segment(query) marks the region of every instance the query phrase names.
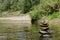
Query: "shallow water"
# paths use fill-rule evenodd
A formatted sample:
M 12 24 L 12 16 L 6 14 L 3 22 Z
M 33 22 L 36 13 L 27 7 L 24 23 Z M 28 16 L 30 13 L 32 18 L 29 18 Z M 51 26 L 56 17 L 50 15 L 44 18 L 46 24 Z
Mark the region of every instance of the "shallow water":
M 17 24 L 16 25 L 12 24 L 7 23 L 9 24 L 1 23 L 0 24 L 0 40 L 26 40 L 26 32 L 23 30 L 25 30 L 23 26 L 19 27 L 21 26 Z
M 38 33 L 38 31 L 36 31 L 38 28 L 34 27 L 33 30 L 36 30 L 31 32 L 27 32 L 25 31 L 25 27 L 22 27 L 22 26 L 20 27 L 19 25 L 14 25 L 12 24 L 12 25 L 7 25 L 7 24 L 0 24 L 0 40 L 42 40 L 38 38 L 40 37 L 40 34 Z M 58 33 L 58 31 L 53 31 L 56 32 L 53 34 L 53 38 L 50 39 L 50 40 L 60 40 L 59 38 L 60 37 Z M 57 29 L 58 30 L 58 29 Z M 56 33 L 56 34 L 55 34 Z M 57 38 L 56 38 L 57 37 Z

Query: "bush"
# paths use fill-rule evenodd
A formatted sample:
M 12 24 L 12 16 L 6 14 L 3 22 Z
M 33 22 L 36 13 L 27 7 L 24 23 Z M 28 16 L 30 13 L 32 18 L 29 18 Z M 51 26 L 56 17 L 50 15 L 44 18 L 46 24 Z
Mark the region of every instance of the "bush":
M 7 4 L 0 4 L 1 6 L 0 7 L 0 11 L 4 11 L 8 9 L 5 8 L 7 8 Z
M 24 3 L 22 2 L 25 0 L 7 0 L 9 1 L 5 0 L 4 1 L 0 3 L 0 10 L 8 11 L 6 10 L 17 11 L 22 10 L 22 7 Z
M 41 15 L 39 11 L 35 10 L 36 11 L 32 11 L 31 10 L 30 15 L 33 21 L 34 19 L 35 21 L 40 19 L 42 15 Z
M 25 0 L 27 1 L 24 0 L 24 2 L 23 13 L 26 13 L 30 11 L 31 7 L 40 3 L 40 0 Z
M 60 18 L 60 12 L 55 12 L 51 15 L 47 16 L 46 15 L 47 19 L 52 20 L 50 19 Z
M 23 14 L 24 13 L 30 12 L 29 11 L 31 7 L 31 5 L 30 0 L 25 0 L 27 1 L 24 0 L 23 10 Z

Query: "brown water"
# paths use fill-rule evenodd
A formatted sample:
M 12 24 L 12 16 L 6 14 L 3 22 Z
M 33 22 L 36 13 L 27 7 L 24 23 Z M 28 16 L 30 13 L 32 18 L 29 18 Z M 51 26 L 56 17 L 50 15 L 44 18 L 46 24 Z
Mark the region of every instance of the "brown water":
M 26 32 L 25 30 L 25 26 L 21 27 L 23 26 L 15 25 L 12 24 L 11 26 L 10 24 L 8 25 L 4 23 L 2 23 L 4 24 L 0 23 L 0 40 L 41 40 L 39 39 L 40 35 L 38 32 L 40 31 L 36 29 L 38 29 L 38 28 L 34 26 L 34 28 L 32 27 L 33 32 L 32 30 L 32 32 L 30 31 L 31 32 Z M 54 31 L 53 38 L 50 40 L 58 40 L 56 39 L 60 40 L 59 36 L 60 38 L 59 34 L 60 35 L 58 32 L 58 29 L 57 29 L 53 27 L 52 30 Z M 35 31 L 34 32 L 34 30 L 35 30 Z M 36 32 L 36 30 L 37 30 L 37 31 Z
M 10 25 L 9 23 L 9 25 L 4 23 L 0 23 L 0 40 L 26 40 L 26 32 L 24 31 L 24 27 L 20 27 L 19 25 L 12 25 L 14 24 Z
M 21 26 L 17 24 L 16 25 L 12 23 L 7 23 L 9 24 L 5 23 L 0 23 L 0 40 L 35 40 L 39 39 L 38 36 L 39 33 L 37 32 L 28 32 L 26 31 L 27 27 L 25 26 Z

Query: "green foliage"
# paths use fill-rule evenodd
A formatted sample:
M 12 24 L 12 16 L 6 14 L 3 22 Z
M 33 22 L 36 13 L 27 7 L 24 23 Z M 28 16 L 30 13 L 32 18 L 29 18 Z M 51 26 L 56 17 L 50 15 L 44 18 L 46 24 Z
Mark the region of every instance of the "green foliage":
M 13 1 L 11 7 L 11 11 L 17 11 L 22 10 L 22 9 L 24 2 L 23 4 L 24 0 L 20 0 L 16 1 L 17 0 Z
M 29 12 L 29 11 L 31 7 L 30 0 L 24 0 L 24 2 L 23 13 L 25 13 Z
M 32 11 L 30 11 L 32 19 L 39 19 L 39 18 L 43 16 L 41 15 L 45 15 L 46 16 L 47 14 L 47 18 L 49 16 L 52 18 L 50 19 L 57 18 L 59 14 L 59 13 L 54 11 L 54 7 L 56 3 L 57 4 L 59 5 L 58 0 L 40 0 L 40 4 L 32 7 L 32 9 L 31 7 Z
M 2 10 L 7 11 L 5 10 L 17 11 L 22 10 L 22 7 L 24 3 L 22 2 L 25 0 L 4 0 L 4 2 L 1 2 L 0 5 L 0 10 L 4 11 Z
M 1 7 L 0 5 L 0 11 L 2 11 L 6 10 L 7 6 L 7 4 L 1 4 L 0 2 Z
M 40 19 L 42 15 L 40 13 L 40 11 L 39 13 L 36 9 L 35 11 L 31 11 L 30 13 L 32 20 L 39 20 Z
M 23 13 L 26 13 L 30 11 L 31 7 L 40 3 L 40 0 L 24 0 L 24 2 Z
M 60 12 L 55 12 L 51 15 L 47 16 L 46 15 L 47 19 L 52 20 L 50 19 L 60 18 Z
M 57 18 L 59 14 L 55 13 L 56 14 L 52 14 L 51 19 Z
M 14 5 L 11 6 L 11 10 L 13 11 L 17 11 L 21 9 L 20 8 L 19 6 L 14 4 Z
M 22 13 L 30 13 L 33 20 L 34 19 L 40 19 L 41 15 L 48 15 L 46 16 L 51 15 L 55 14 L 55 13 L 51 7 L 54 7 L 55 4 L 58 4 L 60 10 L 60 0 L 4 0 L 4 1 L 0 3 L 0 11 L 8 11 L 6 10 L 15 11 L 22 11 Z M 9 6 L 9 4 L 10 4 L 10 5 Z M 10 8 L 9 9 L 9 7 L 10 7 Z M 56 17 L 55 16 L 55 18 L 56 18 Z

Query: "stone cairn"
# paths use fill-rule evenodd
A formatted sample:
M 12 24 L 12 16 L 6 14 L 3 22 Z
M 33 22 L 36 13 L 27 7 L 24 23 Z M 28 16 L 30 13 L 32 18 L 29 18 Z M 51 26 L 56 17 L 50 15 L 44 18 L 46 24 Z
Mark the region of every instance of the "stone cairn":
M 47 26 L 49 26 L 47 20 L 43 20 L 40 25 L 40 31 L 38 32 L 42 35 L 39 37 L 50 36 L 51 38 L 51 31 L 49 27 Z

